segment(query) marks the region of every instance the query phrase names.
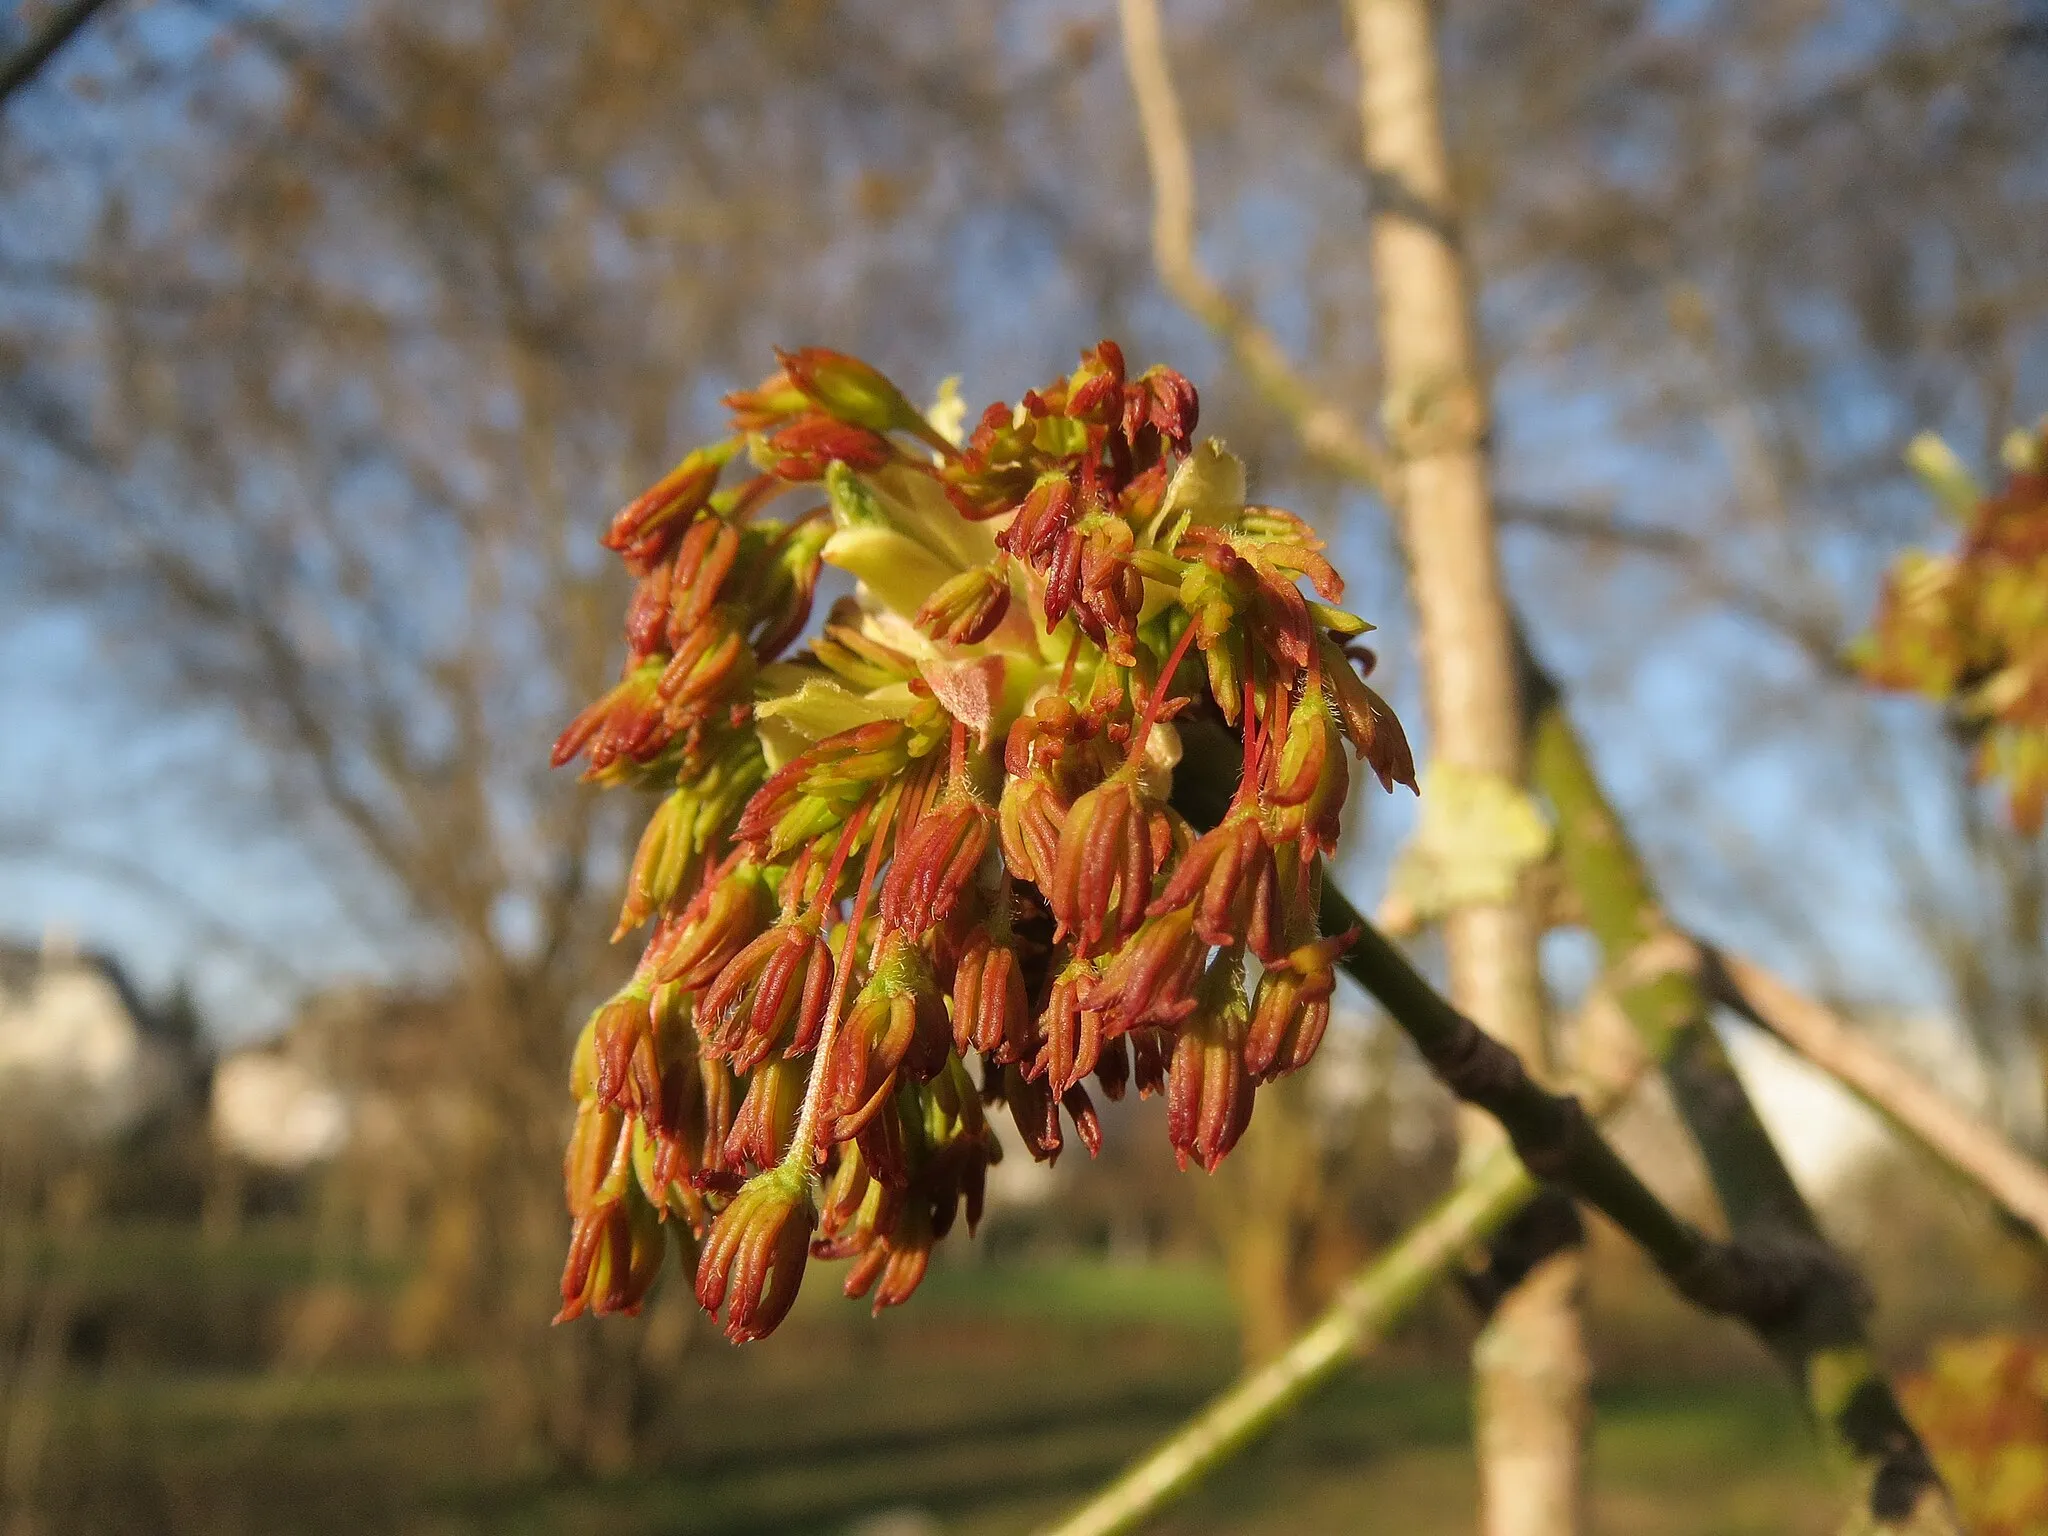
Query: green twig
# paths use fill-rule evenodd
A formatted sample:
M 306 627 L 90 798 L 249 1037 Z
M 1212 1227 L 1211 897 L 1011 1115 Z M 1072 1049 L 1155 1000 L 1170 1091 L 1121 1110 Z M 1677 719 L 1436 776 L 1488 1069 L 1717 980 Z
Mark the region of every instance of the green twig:
M 1514 1052 L 1481 1029 L 1439 994 L 1394 945 L 1358 913 L 1333 885 L 1325 884 L 1322 920 L 1327 932 L 1357 927 L 1358 937 L 1339 964 L 1384 1006 L 1441 1080 L 1460 1098 L 1485 1110 L 1501 1124 L 1522 1161 L 1536 1177 L 1559 1184 L 1606 1215 L 1636 1242 L 1684 1296 L 1706 1310 L 1764 1326 L 1796 1307 L 1811 1282 L 1802 1255 L 1715 1241 L 1664 1205 L 1600 1135 L 1576 1097 L 1547 1090 L 1530 1075 Z
M 1858 1512 L 1852 1528 L 1884 1532 L 1959 1530 L 1934 1468 L 1871 1352 L 1864 1326 L 1866 1292 L 1853 1270 L 1827 1242 L 1713 1030 L 1700 949 L 1672 929 L 1640 858 L 1606 798 L 1553 685 L 1524 651 L 1532 725 L 1531 777 L 1554 811 L 1559 859 L 1615 984 L 1616 997 L 1651 1054 L 1663 1060 L 1676 1105 L 1697 1141 L 1735 1237 L 1754 1252 L 1783 1254 L 1802 1281 L 1788 1306 L 1749 1317 L 1759 1336 L 1798 1383 L 1831 1458 L 1857 1491 Z
M 1074 1513 L 1046 1531 L 1045 1536 L 1115 1536 L 1135 1530 L 1261 1436 L 1364 1348 L 1380 1340 L 1472 1247 L 1494 1233 L 1527 1204 L 1540 1186 L 1504 1147 L 1492 1154 L 1392 1247 L 1345 1285 L 1328 1309 L 1279 1356 L 1253 1370 Z

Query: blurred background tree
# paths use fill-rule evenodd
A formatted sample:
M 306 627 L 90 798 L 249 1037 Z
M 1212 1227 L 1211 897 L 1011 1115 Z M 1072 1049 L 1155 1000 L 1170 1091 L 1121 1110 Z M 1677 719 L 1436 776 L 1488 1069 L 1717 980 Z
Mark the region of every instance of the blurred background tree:
M 353 976 L 422 994 L 397 1075 L 461 1101 L 405 1120 L 422 1175 L 401 1290 L 413 1350 L 485 1365 L 491 1419 L 544 1463 L 615 1472 L 674 1439 L 687 1310 L 647 1327 L 544 1330 L 559 1247 L 560 1080 L 570 1025 L 622 964 L 606 953 L 626 817 L 544 769 L 543 745 L 607 670 L 616 592 L 593 535 L 783 343 L 857 350 L 920 391 L 958 367 L 970 398 L 1010 395 L 1106 333 L 1200 382 L 1206 421 L 1257 467 L 1260 494 L 1316 517 L 1361 579 L 1367 612 L 1400 612 L 1398 565 L 1380 508 L 1322 473 L 1152 280 L 1145 173 L 1108 6 L 780 0 L 764 5 L 163 1 L 108 8 L 0 118 L 0 836 L 0 916 L 23 931 L 64 916 L 159 980 L 191 968 L 223 1041 L 276 1027 L 312 992 Z M 1444 8 L 1447 94 L 1493 384 L 1511 582 L 1681 914 L 1854 1004 L 1941 1022 L 1906 1038 L 1949 1055 L 1967 1040 L 1994 1110 L 2038 1144 L 2048 1059 L 2044 855 L 2006 829 L 1926 714 L 1858 691 L 1837 661 L 1898 544 L 1928 539 L 1935 516 L 1898 464 L 1902 444 L 1928 426 L 1987 457 L 2007 425 L 2048 403 L 2048 10 L 2034 0 L 1521 5 L 1463 0 Z M 1207 206 L 1204 256 L 1317 382 L 1362 414 L 1378 389 L 1351 62 L 1339 5 L 1278 0 L 1252 11 L 1170 2 L 1165 13 Z M 1363 1257 L 1444 1176 L 1441 1139 L 1398 1155 L 1361 1115 L 1362 1153 L 1264 1121 L 1214 1191 L 1163 1197 L 1151 1252 L 1223 1251 L 1254 1356 L 1314 1303 L 1327 1254 Z M 1347 869 L 1373 890 L 1399 816 L 1366 822 Z M 1404 634 L 1379 645 L 1395 703 L 1419 719 Z M 1202 1221 L 1244 1179 L 1262 1221 Z M 1585 969 L 1568 945 L 1552 945 L 1560 986 Z

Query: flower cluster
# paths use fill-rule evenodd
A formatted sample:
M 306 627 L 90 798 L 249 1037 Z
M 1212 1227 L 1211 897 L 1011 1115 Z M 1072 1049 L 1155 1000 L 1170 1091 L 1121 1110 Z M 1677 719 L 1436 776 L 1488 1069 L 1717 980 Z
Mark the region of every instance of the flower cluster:
M 573 1228 L 561 1316 L 636 1309 L 661 1262 L 666 1228 L 695 1260 L 697 1297 L 737 1341 L 766 1335 L 791 1306 L 809 1256 L 851 1259 L 844 1290 L 887 1306 L 907 1299 L 962 1210 L 971 1229 L 999 1146 L 984 1114 L 1002 1105 L 1035 1158 L 1056 1158 L 1071 1129 L 1093 1153 L 1101 1136 L 1093 1095 L 1166 1094 L 1174 1151 L 1212 1170 L 1246 1129 L 1255 1087 L 1303 1066 L 1324 1034 L 1342 937 L 1317 931 L 1319 868 L 1336 840 L 1354 753 L 1389 787 L 1414 780 L 1402 729 L 1345 645 L 1370 626 L 1336 606 L 1343 588 L 1313 532 L 1291 513 L 1246 503 L 1242 465 L 1212 442 L 1195 443 L 1196 391 L 1164 367 L 1134 375 L 1105 341 L 1071 375 L 946 433 L 866 363 L 815 348 L 791 354 L 761 387 L 729 397 L 735 435 L 695 452 L 616 517 L 605 539 L 635 577 L 622 679 L 563 732 L 555 761 L 585 758 L 588 778 L 661 793 L 630 869 L 619 933 L 649 930 L 633 977 L 589 1019 L 574 1053 L 577 1120 L 565 1166 Z M 1171 801 L 1185 726 L 1198 719 L 1239 744 L 1243 767 L 1221 820 L 1194 827 Z M 825 564 L 857 582 L 793 657 Z
M 1866 679 L 1882 687 L 1916 692 L 1946 705 L 1958 727 L 1976 742 L 1976 774 L 2005 783 L 2015 824 L 2028 834 L 2039 830 L 2048 807 L 2048 421 L 2033 433 L 2015 433 L 2006 446 L 2008 477 L 2003 490 L 1989 496 L 1979 492 L 1943 447 L 1931 437 L 1915 445 L 1914 461 L 1964 527 L 1960 548 L 1948 555 L 1908 549 L 1888 574 L 1873 630 L 1854 648 L 1853 657 Z
M 2048 1528 L 2048 1399 L 2048 1340 L 1992 1334 L 1943 1340 L 1934 1345 L 1926 1371 L 1905 1381 L 1902 1394 L 1968 1529 L 1980 1536 L 2031 1536 Z

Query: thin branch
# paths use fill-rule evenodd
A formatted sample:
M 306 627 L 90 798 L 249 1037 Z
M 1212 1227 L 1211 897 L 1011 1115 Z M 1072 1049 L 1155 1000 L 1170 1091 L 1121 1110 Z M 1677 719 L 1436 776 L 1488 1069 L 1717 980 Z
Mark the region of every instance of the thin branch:
M 1597 1131 L 1578 1097 L 1551 1092 L 1536 1081 L 1513 1050 L 1491 1036 L 1442 997 L 1394 945 L 1362 917 L 1333 884 L 1325 884 L 1322 917 L 1325 931 L 1358 930 L 1358 938 L 1338 963 L 1377 1000 L 1414 1043 L 1435 1074 L 1460 1100 L 1484 1110 L 1500 1123 L 1521 1160 L 1537 1178 L 1558 1184 L 1606 1215 L 1641 1247 L 1681 1294 L 1704 1310 L 1740 1319 L 1761 1330 L 1776 1326 L 1800 1308 L 1812 1279 L 1799 1254 L 1715 1241 L 1664 1205 Z
M 1153 186 L 1152 244 L 1160 278 L 1172 295 L 1224 341 L 1254 386 L 1290 421 L 1307 451 L 1335 471 L 1370 486 L 1391 502 L 1394 482 L 1391 463 L 1369 433 L 1350 415 L 1298 373 L 1273 334 L 1248 315 L 1203 268 L 1196 250 L 1196 203 L 1191 154 L 1174 83 L 1165 56 L 1156 0 L 1119 0 L 1125 58 Z
M 1937 1532 L 1958 1530 L 1934 1468 L 1876 1360 L 1865 1329 L 1866 1294 L 1860 1278 L 1827 1240 L 1760 1118 L 1713 1027 L 1700 947 L 1674 930 L 1643 864 L 1592 769 L 1555 687 L 1524 647 L 1523 664 L 1531 707 L 1533 779 L 1553 810 L 1561 863 L 1608 968 L 1658 948 L 1666 957 L 1618 989 L 1618 999 L 1648 1051 L 1662 1059 L 1677 1107 L 1698 1144 L 1738 1245 L 1796 1257 L 1802 1292 L 1782 1311 L 1747 1319 L 1796 1382 L 1833 1462 L 1853 1479 L 1861 1507 L 1858 1529 Z
M 1434 992 L 1405 959 L 1328 887 L 1323 927 L 1331 932 L 1356 923 L 1362 936 L 1342 964 L 1383 1003 L 1453 1090 L 1497 1115 L 1525 1162 L 1615 1218 L 1692 1301 L 1746 1320 L 1775 1351 L 1800 1363 L 1809 1403 L 1861 1484 L 1859 1528 L 1951 1534 L 1955 1523 L 1932 1467 L 1860 1340 L 1860 1289 L 1828 1246 L 1796 1229 L 1730 1244 L 1715 1243 L 1661 1205 L 1599 1137 L 1575 1101 L 1543 1091 L 1515 1057 Z M 1154 0 L 1121 0 L 1126 54 L 1155 188 L 1154 254 L 1166 287 L 1226 342 L 1244 371 L 1291 420 L 1311 453 L 1397 502 L 1389 462 L 1359 425 L 1295 373 L 1271 336 L 1239 312 L 1196 259 L 1193 181 L 1185 133 L 1164 55 Z M 1276 1363 L 1226 1397 L 1103 1496 L 1097 1522 L 1069 1524 L 1058 1536 L 1126 1529 L 1159 1504 L 1177 1462 L 1189 1482 L 1245 1444 L 1261 1402 L 1273 1417 L 1297 1400 Z M 1826 672 L 1841 671 L 1835 638 L 1700 564 L 1721 600 L 1787 634 Z M 1655 1052 L 1685 1048 L 1674 1078 L 1741 1088 L 1708 1057 L 1711 1029 L 1685 1029 L 1686 999 L 1665 1029 L 1642 1028 L 1645 1042 Z M 1723 1191 L 1745 1209 L 1805 1208 L 1773 1153 L 1748 1187 Z M 1636 1001 L 1669 1007 L 1673 995 L 1662 981 L 1679 968 L 1651 942 L 1628 946 L 1622 968 L 1644 964 Z M 1844 1313 L 1852 1342 L 1823 1361 L 1811 1341 L 1816 1331 L 1839 1336 Z M 1701 555 L 1695 543 L 1642 531 L 1664 557 Z M 1583 536 L 1595 531 L 1582 523 L 1549 530 Z M 1608 525 L 1608 540 L 1637 531 Z M 1316 1348 L 1305 1339 L 1296 1347 L 1312 1359 Z
M 1549 537 L 1602 550 L 1640 555 L 1666 562 L 1682 571 L 1715 603 L 1762 624 L 1791 642 L 1821 674 L 1841 680 L 1857 676 L 1844 658 L 1842 640 L 1834 628 L 1807 612 L 1731 577 L 1717 565 L 1704 541 L 1674 530 L 1644 525 L 1553 505 L 1504 498 L 1498 509 L 1502 525 L 1525 528 Z
M 0 108 L 13 95 L 35 78 L 42 69 L 109 0 L 72 0 L 54 13 L 30 39 L 0 64 Z
M 2048 1170 L 2029 1158 L 1990 1125 L 1957 1104 L 1836 1014 L 1759 966 L 1738 956 L 1713 953 L 1709 975 L 1724 1002 L 1856 1093 L 1864 1101 L 1993 1198 L 2007 1212 L 2048 1242 Z
M 1197 250 L 1197 208 L 1190 148 L 1159 25 L 1156 0 L 1120 0 L 1126 63 L 1153 185 L 1152 241 L 1156 267 L 1167 290 L 1221 339 L 1262 396 L 1288 419 L 1305 449 L 1328 468 L 1372 489 L 1391 504 L 1396 500 L 1392 461 L 1362 423 L 1301 374 L 1271 333 L 1245 312 L 1202 266 Z M 1503 499 L 1496 509 L 1500 522 L 1557 537 L 1637 552 L 1682 565 L 1712 599 L 1784 635 L 1825 675 L 1848 676 L 1837 636 L 1820 623 L 1716 570 L 1702 543 L 1677 532 L 1594 518 L 1567 509 Z
M 1121 1536 L 1140 1527 L 1267 1432 L 1365 1348 L 1373 1345 L 1476 1245 L 1498 1231 L 1537 1194 L 1540 1186 L 1509 1150 L 1500 1147 L 1393 1246 L 1346 1283 L 1328 1309 L 1280 1355 L 1246 1375 L 1133 1466 L 1042 1536 Z
M 287 994 L 301 994 L 314 984 L 313 978 L 287 955 L 257 939 L 244 928 L 200 901 L 188 887 L 137 859 L 109 850 L 91 848 L 54 838 L 38 830 L 0 823 L 0 857 L 59 866 L 77 872 L 89 872 L 135 894 L 145 896 L 223 951 L 238 956 Z
M 1363 1351 L 1371 1349 L 1474 1248 L 1488 1242 L 1531 1203 L 1542 1187 L 1510 1149 L 1499 1145 L 1395 1243 L 1345 1282 L 1323 1314 L 1277 1357 L 1244 1375 L 1198 1414 L 1042 1536 L 1122 1536 L 1142 1526 L 1268 1432 Z M 1588 1086 L 1601 1115 L 1623 1103 L 1649 1063 L 1640 1056 L 1615 1063 L 1608 1080 Z M 1612 993 L 1605 984 L 1596 989 L 1591 1007 L 1612 1007 Z

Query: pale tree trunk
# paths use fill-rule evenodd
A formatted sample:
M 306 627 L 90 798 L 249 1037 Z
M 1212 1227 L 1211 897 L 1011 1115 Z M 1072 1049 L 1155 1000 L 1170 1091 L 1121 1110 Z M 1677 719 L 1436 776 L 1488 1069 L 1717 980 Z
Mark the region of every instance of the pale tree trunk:
M 1332 1199 L 1315 1130 L 1306 1074 L 1298 1074 L 1261 1090 L 1276 1100 L 1214 1175 L 1201 1182 L 1198 1195 L 1222 1255 L 1238 1319 L 1241 1355 L 1248 1370 L 1272 1359 L 1288 1348 L 1312 1314 L 1303 1260 Z
M 1523 726 L 1507 613 L 1501 589 L 1484 443 L 1486 408 L 1475 359 L 1468 280 L 1458 242 L 1440 105 L 1433 19 L 1428 0 L 1349 0 L 1361 72 L 1361 124 L 1372 197 L 1372 257 L 1384 374 L 1383 415 L 1397 461 L 1395 481 L 1416 609 L 1432 756 L 1437 763 L 1522 784 L 1525 777 Z M 1476 1432 L 1485 1536 L 1564 1536 L 1581 1528 L 1588 1372 L 1579 1313 L 1581 1253 L 1570 1246 L 1545 1259 L 1499 1302 L 1474 1352 Z M 1453 910 L 1444 921 L 1451 998 L 1540 1072 L 1548 1054 L 1535 920 L 1527 902 Z M 1461 1123 L 1467 1160 L 1484 1155 L 1502 1134 L 1490 1118 L 1467 1110 Z

